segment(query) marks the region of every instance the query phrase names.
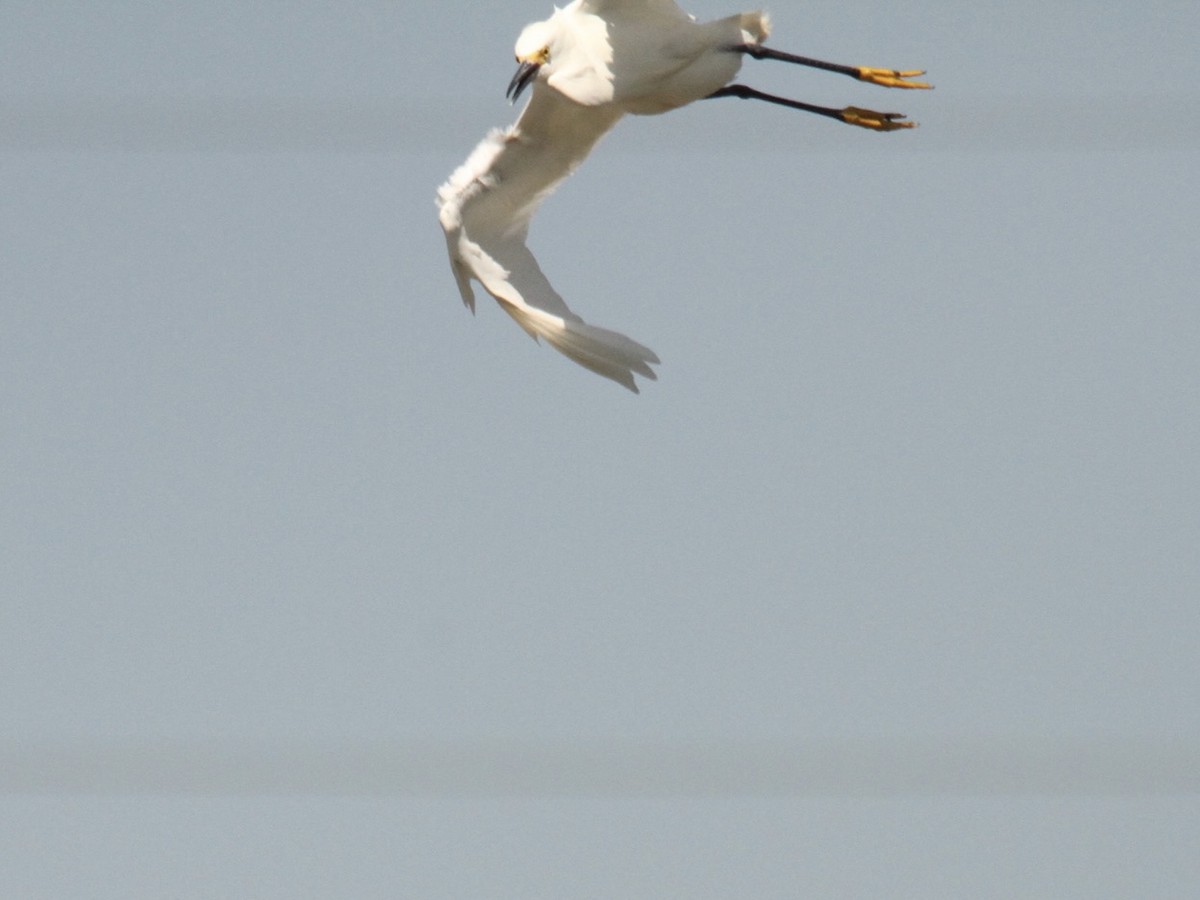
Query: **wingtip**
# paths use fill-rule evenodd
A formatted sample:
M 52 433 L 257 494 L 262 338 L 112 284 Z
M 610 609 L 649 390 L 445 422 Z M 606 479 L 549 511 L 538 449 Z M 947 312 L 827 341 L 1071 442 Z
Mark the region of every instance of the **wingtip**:
M 634 375 L 640 375 L 650 380 L 657 380 L 657 375 L 649 364 L 659 362 L 657 355 L 644 346 L 622 334 L 577 320 L 566 320 L 529 306 L 497 297 L 502 308 L 528 333 L 536 339 L 541 338 L 561 353 L 585 368 L 619 384 L 635 393 L 640 393 Z

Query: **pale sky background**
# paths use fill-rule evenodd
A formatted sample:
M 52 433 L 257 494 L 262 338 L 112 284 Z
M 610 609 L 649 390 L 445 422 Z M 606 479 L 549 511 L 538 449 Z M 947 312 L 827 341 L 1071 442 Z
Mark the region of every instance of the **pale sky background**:
M 723 100 L 621 124 L 535 221 L 530 243 L 556 287 L 587 320 L 623 331 L 659 352 L 662 378 L 636 397 L 532 342 L 487 298 L 472 319 L 456 295 L 433 205 L 434 190 L 488 130 L 515 117 L 503 97 L 519 28 L 550 13 L 548 2 L 7 3 L 0 32 L 0 840 L 0 897 L 600 897 L 1179 898 L 1200 894 L 1200 5 L 1184 1 L 776 4 L 774 46 L 846 63 L 929 68 L 934 93 L 888 91 L 796 67 L 748 62 L 743 82 L 812 102 L 903 110 L 923 126 L 884 136 L 760 104 Z M 737 10 L 713 0 L 684 4 L 703 19 Z

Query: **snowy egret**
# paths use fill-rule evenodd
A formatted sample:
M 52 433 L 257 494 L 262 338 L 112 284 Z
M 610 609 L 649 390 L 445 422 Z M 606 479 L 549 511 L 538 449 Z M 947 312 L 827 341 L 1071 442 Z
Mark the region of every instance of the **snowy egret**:
M 534 86 L 529 103 L 511 128 L 493 130 L 438 191 L 439 218 L 447 239 L 452 269 L 465 304 L 474 312 L 473 278 L 535 339 L 541 338 L 579 364 L 636 392 L 635 374 L 654 380 L 658 357 L 649 349 L 622 334 L 585 323 L 552 287 L 525 244 L 530 221 L 539 204 L 581 163 L 596 143 L 625 114 L 659 114 L 705 98 L 730 97 L 761 100 L 879 131 L 913 127 L 902 115 L 849 107 L 835 110 L 769 94 L 732 82 L 746 56 L 823 69 L 887 87 L 926 88 L 930 85 L 912 80 L 924 72 L 845 66 L 780 52 L 763 46 L 771 26 L 764 12 L 743 13 L 701 24 L 670 0 L 575 0 L 546 20 L 528 25 L 521 33 L 514 48 L 519 67 L 507 89 L 513 102 L 531 82 Z

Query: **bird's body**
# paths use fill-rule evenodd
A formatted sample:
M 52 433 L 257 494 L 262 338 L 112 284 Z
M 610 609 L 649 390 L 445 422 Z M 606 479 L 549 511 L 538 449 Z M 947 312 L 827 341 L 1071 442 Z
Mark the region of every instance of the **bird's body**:
M 613 103 L 624 113 L 660 114 L 708 96 L 731 81 L 741 68 L 742 54 L 717 49 L 764 41 L 769 32 L 769 20 L 764 13 L 746 13 L 700 24 L 670 0 L 663 2 L 602 2 L 576 0 L 546 21 L 529 27 L 518 41 L 518 57 L 525 42 L 537 52 L 539 42 L 544 40 L 543 29 L 556 36 L 558 46 L 551 45 L 550 60 L 565 56 L 574 61 L 546 78 L 547 85 L 573 101 L 590 106 Z
M 584 160 L 599 139 L 625 114 L 660 114 L 709 96 L 754 96 L 889 131 L 896 116 L 860 110 L 833 111 L 763 95 L 741 86 L 728 87 L 748 53 L 838 69 L 844 68 L 768 51 L 762 45 L 770 30 L 765 13 L 745 13 L 699 24 L 670 0 L 576 0 L 543 21 L 528 25 L 517 40 L 516 54 L 520 67 L 509 89 L 514 98 L 532 80 L 533 96 L 513 127 L 493 130 L 438 191 L 438 205 L 455 277 L 467 307 L 475 309 L 471 280 L 477 280 L 531 336 L 544 339 L 576 362 L 637 392 L 634 373 L 654 380 L 655 353 L 621 334 L 584 323 L 553 289 L 525 244 L 530 221 L 539 204 Z M 874 124 L 845 117 L 851 111 L 878 117 Z

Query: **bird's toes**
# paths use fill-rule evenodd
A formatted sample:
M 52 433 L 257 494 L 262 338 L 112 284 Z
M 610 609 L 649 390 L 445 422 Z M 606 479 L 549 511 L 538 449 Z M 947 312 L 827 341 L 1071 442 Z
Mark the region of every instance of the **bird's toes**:
M 877 131 L 889 131 L 916 127 L 916 122 L 906 121 L 904 114 L 889 112 L 883 113 L 855 107 L 847 107 L 841 111 L 843 122 Z
M 887 87 L 910 89 L 931 89 L 932 85 L 926 82 L 919 82 L 908 80 L 925 74 L 925 70 L 909 70 L 905 71 L 870 67 L 858 67 L 856 71 L 858 79 L 869 83 Z

